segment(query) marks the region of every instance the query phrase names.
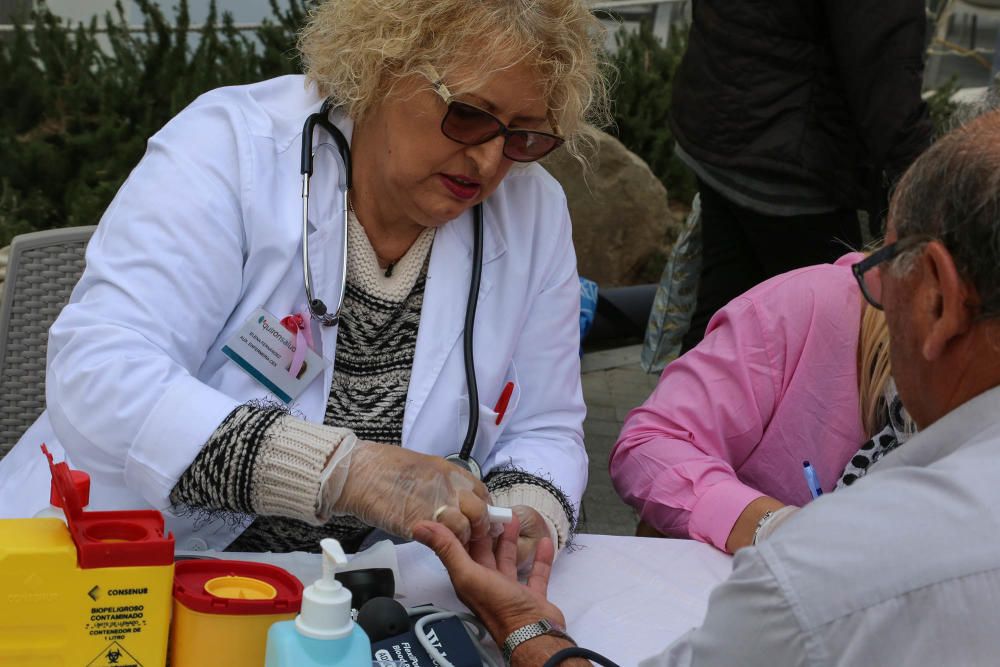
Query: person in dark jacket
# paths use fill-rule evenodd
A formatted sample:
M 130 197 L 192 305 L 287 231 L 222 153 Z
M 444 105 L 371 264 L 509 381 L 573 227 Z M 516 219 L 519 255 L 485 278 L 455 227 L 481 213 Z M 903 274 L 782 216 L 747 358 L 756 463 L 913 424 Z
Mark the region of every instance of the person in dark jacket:
M 699 342 L 712 315 L 732 299 L 763 280 L 798 267 L 832 261 L 862 243 L 856 210 L 867 210 L 878 234 L 888 188 L 933 140 L 928 110 L 921 97 L 926 24 L 924 0 L 694 0 L 689 46 L 675 78 L 671 119 L 679 156 L 697 175 L 702 196 L 703 258 L 697 307 L 682 349 L 688 350 Z

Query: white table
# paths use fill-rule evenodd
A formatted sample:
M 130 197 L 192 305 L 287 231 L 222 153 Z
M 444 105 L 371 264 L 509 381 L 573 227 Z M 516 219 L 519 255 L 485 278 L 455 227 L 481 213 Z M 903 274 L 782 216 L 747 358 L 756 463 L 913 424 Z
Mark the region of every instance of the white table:
M 562 609 L 571 635 L 583 646 L 598 651 L 626 667 L 658 652 L 686 631 L 702 623 L 710 591 L 729 575 L 731 558 L 709 546 L 696 541 L 595 535 L 577 535 L 577 549 L 561 555 L 555 564 L 549 590 L 549 598 Z M 401 581 L 397 582 L 397 596 L 407 606 L 431 603 L 453 610 L 466 609 L 457 599 L 443 566 L 431 551 L 419 544 L 414 543 L 396 547 Z M 262 554 L 212 553 L 207 555 L 235 559 L 265 561 L 288 569 L 307 585 L 320 576 L 321 563 L 319 554 Z

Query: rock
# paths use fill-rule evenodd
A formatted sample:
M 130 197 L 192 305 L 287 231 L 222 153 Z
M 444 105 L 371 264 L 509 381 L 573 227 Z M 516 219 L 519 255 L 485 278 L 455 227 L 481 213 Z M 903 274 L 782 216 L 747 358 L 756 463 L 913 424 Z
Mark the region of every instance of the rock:
M 640 157 L 631 152 L 615 138 L 602 131 L 596 153 L 590 160 L 590 169 L 586 169 L 565 151 L 558 151 L 541 163 L 561 184 L 567 196 L 572 222 L 580 275 L 595 281 L 602 287 L 633 285 L 656 280 L 681 226 L 668 209 L 667 190 Z

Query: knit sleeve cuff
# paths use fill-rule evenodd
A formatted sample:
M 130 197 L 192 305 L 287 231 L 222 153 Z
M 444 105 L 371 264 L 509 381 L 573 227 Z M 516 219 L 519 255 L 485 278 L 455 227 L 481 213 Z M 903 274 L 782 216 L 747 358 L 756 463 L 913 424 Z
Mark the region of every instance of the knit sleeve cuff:
M 254 506 L 257 514 L 281 516 L 300 520 L 315 525 L 324 523 L 321 508 L 323 482 L 328 475 L 327 464 L 333 454 L 346 439 L 355 437 L 351 430 L 308 422 L 285 414 L 269 428 L 254 468 Z
M 510 507 L 518 505 L 526 505 L 536 510 L 546 522 L 557 550 L 562 549 L 570 542 L 575 524 L 575 512 L 565 495 L 551 483 L 538 477 L 516 470 L 499 471 L 487 476 L 486 483 L 495 505 Z

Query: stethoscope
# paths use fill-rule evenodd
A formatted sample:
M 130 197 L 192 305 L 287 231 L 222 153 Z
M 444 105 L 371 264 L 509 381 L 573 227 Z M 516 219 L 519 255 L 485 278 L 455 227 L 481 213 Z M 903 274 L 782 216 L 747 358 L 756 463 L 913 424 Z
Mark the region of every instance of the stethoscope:
M 302 177 L 302 245 L 303 276 L 308 310 L 311 317 L 325 327 L 335 326 L 339 323 L 343 304 L 347 278 L 348 237 L 347 222 L 352 176 L 350 146 L 344 134 L 329 121 L 328 115 L 332 107 L 331 100 L 326 100 L 319 112 L 310 115 L 305 122 L 302 137 L 301 171 Z M 333 139 L 344 165 L 343 198 L 342 258 L 340 292 L 336 308 L 332 313 L 323 301 L 314 295 L 309 256 L 308 231 L 309 185 L 313 172 L 313 139 L 316 126 L 322 127 Z M 463 333 L 464 361 L 469 404 L 469 422 L 461 450 L 443 458 L 467 470 L 478 478 L 482 478 L 481 467 L 471 455 L 478 429 L 479 401 L 473 354 L 473 332 L 482 268 L 483 244 L 483 213 L 481 202 L 473 208 L 474 228 L 473 263 Z

